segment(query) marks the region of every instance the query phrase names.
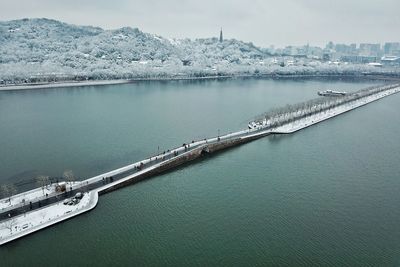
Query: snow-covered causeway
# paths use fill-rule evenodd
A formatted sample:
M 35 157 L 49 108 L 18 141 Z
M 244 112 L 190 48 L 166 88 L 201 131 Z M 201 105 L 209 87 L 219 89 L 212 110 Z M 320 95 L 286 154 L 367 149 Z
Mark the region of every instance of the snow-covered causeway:
M 97 192 L 92 191 L 84 194 L 79 203 L 72 205 L 66 205 L 61 201 L 56 203 L 34 211 L 25 213 L 25 214 L 11 218 L 0 223 L 0 245 L 19 238 L 52 225 L 90 210 L 96 206 L 98 200 L 98 196 Z
M 93 209 L 96 205 L 98 201 L 98 193 L 125 182 L 138 176 L 156 169 L 180 157 L 185 157 L 194 150 L 206 148 L 208 145 L 226 141 L 239 140 L 244 141 L 237 143 L 242 143 L 262 137 L 269 134 L 289 134 L 323 121 L 338 115 L 399 92 L 400 90 L 400 84 L 382 86 L 372 94 L 364 96 L 316 113 L 285 123 L 273 127 L 269 126 L 262 126 L 252 129 L 244 130 L 199 141 L 176 148 L 164 153 L 88 179 L 84 181 L 69 184 L 71 190 L 80 190 L 85 193 L 78 203 L 64 203 L 65 198 L 59 193 L 50 188 L 38 188 L 4 199 L 0 199 L 0 213 L 6 214 L 6 212 L 22 207 L 26 203 L 44 200 L 46 197 L 60 197 L 60 201 L 25 213 L 7 218 L 0 222 L 0 245 L 1 245 L 80 214 Z M 110 181 L 106 182 L 111 176 L 115 177 Z M 277 118 L 282 115 L 278 113 Z M 88 192 L 87 188 L 91 188 Z
M 287 134 L 295 132 L 312 125 L 323 121 L 333 117 L 352 110 L 383 98 L 399 92 L 400 90 L 400 86 L 384 91 L 380 92 L 376 94 L 359 99 L 351 102 L 311 116 L 283 125 L 272 130 L 273 133 L 278 134 Z

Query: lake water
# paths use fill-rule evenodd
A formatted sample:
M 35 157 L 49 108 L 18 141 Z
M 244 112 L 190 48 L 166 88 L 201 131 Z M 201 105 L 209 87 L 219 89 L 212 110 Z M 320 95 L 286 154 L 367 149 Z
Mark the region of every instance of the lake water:
M 0 266 L 90 265 L 99 266 L 210 266 L 276 265 L 395 266 L 400 264 L 400 144 L 398 137 L 400 133 L 400 95 L 395 95 L 290 135 L 267 137 L 238 147 L 100 197 L 98 206 L 93 211 L 11 243 L 0 248 Z M 235 80 L 147 82 L 107 86 L 0 92 L 0 183 L 19 183 L 30 180 L 39 174 L 59 176 L 67 169 L 72 169 L 79 180 L 146 158 L 156 153 L 191 141 L 246 128 L 248 121 L 269 109 L 314 98 L 317 91 L 327 89 L 353 91 L 375 84 L 371 81 L 235 79 Z

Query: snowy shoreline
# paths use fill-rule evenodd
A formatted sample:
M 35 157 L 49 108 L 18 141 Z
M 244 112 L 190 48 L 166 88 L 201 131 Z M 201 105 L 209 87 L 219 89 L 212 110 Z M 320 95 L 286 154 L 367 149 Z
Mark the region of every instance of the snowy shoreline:
M 10 85 L 0 86 L 0 91 L 7 91 L 22 90 L 41 89 L 54 88 L 69 87 L 92 86 L 106 85 L 121 84 L 129 83 L 131 81 L 127 80 L 103 80 L 105 81 L 99 80 L 101 81 L 80 81 L 58 82 L 53 82 L 30 84 Z
M 230 75 L 216 76 L 194 77 L 178 77 L 156 78 L 138 78 L 128 79 L 106 80 L 76 81 L 54 82 L 31 83 L 27 84 L 0 85 L 0 91 L 30 90 L 35 89 L 46 89 L 70 87 L 99 86 L 121 84 L 150 81 L 165 81 L 204 80 L 232 79 L 239 78 L 258 78 L 281 79 L 302 79 L 325 78 L 333 78 L 370 79 L 396 79 L 400 80 L 400 77 L 394 77 L 383 74 L 320 74 L 316 75 L 310 74 L 296 74 L 284 75 L 275 73 L 268 75 Z
M 80 81 L 53 82 L 47 82 L 31 84 L 20 84 L 8 85 L 0 86 L 0 91 L 26 90 L 37 89 L 55 88 L 70 87 L 96 86 L 106 85 L 123 84 L 138 82 L 147 81 L 165 81 L 188 80 L 199 80 L 220 79 L 224 79 L 238 77 L 256 77 L 254 76 L 246 76 L 243 75 L 239 76 L 218 76 L 196 77 L 181 77 L 173 78 L 175 77 L 167 78 L 143 78 L 129 79 L 107 80 Z

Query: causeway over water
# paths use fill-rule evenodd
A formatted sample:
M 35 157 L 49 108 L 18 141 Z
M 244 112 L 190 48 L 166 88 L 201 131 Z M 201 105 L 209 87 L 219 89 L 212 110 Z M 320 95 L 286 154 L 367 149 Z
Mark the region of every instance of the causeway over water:
M 1 223 L 5 225 L 10 221 L 30 213 L 41 213 L 46 212 L 47 207 L 54 210 L 54 216 L 35 224 L 30 223 L 28 218 L 25 223 L 21 218 L 21 227 L 16 224 L 14 232 L 12 226 L 9 234 L 0 236 L 0 244 L 6 243 L 54 224 L 91 210 L 96 206 L 99 195 L 142 180 L 174 168 L 204 156 L 248 142 L 272 134 L 289 134 L 370 103 L 399 92 L 400 88 L 398 84 L 381 86 L 381 91 L 361 98 L 300 119 L 276 126 L 263 126 L 253 129 L 248 129 L 182 144 L 182 145 L 134 163 L 94 177 L 75 183 L 68 188 L 66 193 L 59 194 L 55 193 L 45 197 L 29 197 L 30 192 L 25 192 L 13 197 L 24 196 L 24 201 L 2 208 L 0 215 Z M 59 205 L 64 199 L 72 197 L 76 192 L 87 192 L 84 197 L 85 205 L 77 206 L 75 210 L 67 211 L 58 215 L 55 205 Z M 43 190 L 39 188 L 31 191 L 32 196 L 38 191 Z

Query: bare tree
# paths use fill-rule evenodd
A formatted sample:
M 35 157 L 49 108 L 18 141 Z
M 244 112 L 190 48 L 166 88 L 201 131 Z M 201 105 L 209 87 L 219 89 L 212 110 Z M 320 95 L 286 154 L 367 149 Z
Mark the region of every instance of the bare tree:
M 11 218 L 5 221 L 5 227 L 10 230 L 10 233 L 12 233 L 12 229 L 16 221 L 16 218 L 12 217 L 14 218 Z
M 275 108 L 255 118 L 255 122 L 262 123 L 264 120 L 269 122 L 268 127 L 272 128 L 280 126 L 300 119 L 307 118 L 320 113 L 325 114 L 340 106 L 343 106 L 358 100 L 386 90 L 392 89 L 399 86 L 399 84 L 393 84 L 395 85 L 381 86 L 369 87 L 350 94 L 346 94 L 345 96 L 337 97 L 321 97 L 313 99 L 300 103 L 292 105 L 287 105 L 283 107 Z
M 72 187 L 72 183 L 75 179 L 74 175 L 72 170 L 65 170 L 63 174 L 64 179 L 68 182 L 70 183 L 70 187 Z
M 9 184 L 8 186 L 9 190 L 9 201 L 11 201 L 11 197 L 17 193 L 17 189 L 13 184 Z
M 41 175 L 39 175 L 36 179 L 37 184 L 42 188 L 43 194 L 44 196 L 44 190 L 45 186 L 47 186 L 48 185 L 50 180 L 49 181 L 49 176 Z
M 0 193 L 2 198 L 6 198 L 9 197 L 9 190 L 8 185 L 4 184 L 0 186 Z
M 17 193 L 17 191 L 16 187 L 12 184 L 4 184 L 0 186 L 0 193 L 3 198 L 8 198 L 8 201 L 11 202 L 11 197 Z

